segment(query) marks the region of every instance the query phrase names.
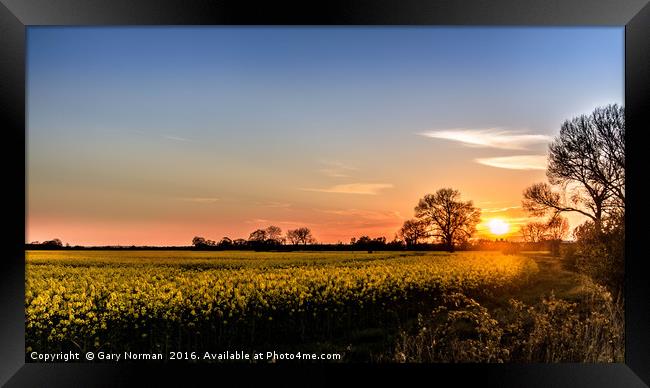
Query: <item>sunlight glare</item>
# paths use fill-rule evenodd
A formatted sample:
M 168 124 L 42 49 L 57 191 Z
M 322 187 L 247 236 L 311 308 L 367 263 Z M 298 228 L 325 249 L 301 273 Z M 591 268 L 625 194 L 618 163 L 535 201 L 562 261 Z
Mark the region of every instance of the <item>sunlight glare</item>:
M 492 234 L 497 235 L 502 235 L 508 232 L 509 228 L 509 224 L 503 220 L 501 219 L 496 218 L 489 221 L 488 226 Z

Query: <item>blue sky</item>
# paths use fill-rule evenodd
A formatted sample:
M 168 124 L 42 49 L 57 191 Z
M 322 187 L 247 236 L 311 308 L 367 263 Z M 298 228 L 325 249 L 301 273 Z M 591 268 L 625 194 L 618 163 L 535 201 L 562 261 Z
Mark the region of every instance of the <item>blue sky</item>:
M 347 240 L 357 233 L 388 235 L 410 216 L 419 196 L 441 187 L 454 186 L 475 202 L 502 203 L 504 208 L 516 206 L 526 184 L 544 179 L 543 170 L 502 168 L 504 161 L 526 166 L 544 156 L 546 145 L 541 139 L 556 136 L 562 121 L 609 103 L 623 103 L 624 28 L 522 28 L 362 27 L 342 28 L 154 27 L 132 28 L 29 27 L 27 33 L 28 151 L 28 240 L 54 238 L 50 234 L 70 230 L 67 239 L 83 243 L 105 241 L 155 243 L 156 236 L 178 235 L 179 243 L 198 233 L 247 237 L 247 230 L 271 222 L 292 227 L 308 224 L 323 241 Z M 523 140 L 512 136 L 533 136 L 531 143 L 503 147 L 492 139 Z M 106 225 L 101 238 L 84 234 L 84 225 Z M 459 139 L 459 133 L 492 138 L 483 144 Z M 149 229 L 150 235 L 119 234 L 114 230 Z

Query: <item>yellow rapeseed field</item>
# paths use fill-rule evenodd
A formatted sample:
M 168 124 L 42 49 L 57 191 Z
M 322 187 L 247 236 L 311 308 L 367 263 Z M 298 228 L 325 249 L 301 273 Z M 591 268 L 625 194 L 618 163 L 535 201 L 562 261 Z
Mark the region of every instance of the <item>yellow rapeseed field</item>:
M 410 298 L 456 291 L 470 292 L 474 290 L 487 291 L 519 284 L 538 270 L 533 260 L 524 257 L 490 252 L 461 252 L 455 253 L 423 252 L 256 252 L 234 251 L 210 252 L 175 251 L 29 251 L 26 255 L 26 340 L 28 348 L 64 348 L 70 344 L 83 348 L 104 346 L 113 329 L 130 327 L 143 338 L 153 334 L 151 326 L 155 326 L 193 328 L 243 325 L 252 322 L 271 321 L 293 316 L 311 316 L 336 315 L 343 311 L 357 310 L 385 303 L 398 303 Z

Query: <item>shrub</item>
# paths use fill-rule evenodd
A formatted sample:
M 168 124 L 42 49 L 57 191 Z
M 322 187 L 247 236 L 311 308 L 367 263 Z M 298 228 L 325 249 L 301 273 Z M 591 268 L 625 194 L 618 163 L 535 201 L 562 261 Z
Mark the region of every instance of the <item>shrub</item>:
M 575 255 L 576 268 L 580 272 L 589 276 L 596 282 L 607 287 L 614 296 L 622 291 L 624 278 L 624 247 L 625 237 L 622 219 L 615 222 L 610 222 L 599 233 L 592 222 L 586 222 L 577 228 L 574 233 L 577 240 Z
M 443 299 L 443 303 L 425 318 L 419 315 L 415 334 L 410 334 L 403 330 L 396 346 L 393 360 L 401 362 L 542 362 L 546 363 L 563 362 L 624 362 L 624 317 L 622 300 L 613 298 L 608 290 L 584 277 L 585 296 L 576 302 L 556 298 L 552 293 L 533 306 L 511 299 L 508 308 L 500 322 L 493 318 L 487 309 L 474 300 L 461 294 L 453 294 Z
M 395 360 L 401 362 L 504 362 L 508 357 L 508 351 L 500 345 L 503 332 L 498 322 L 490 316 L 487 309 L 474 300 L 458 293 L 443 297 L 443 304 L 434 310 L 431 316 L 426 319 L 418 315 L 417 332 L 413 337 L 403 331 L 395 353 Z
M 585 298 L 579 303 L 558 299 L 552 294 L 534 307 L 527 306 L 521 302 L 512 300 L 511 305 L 516 317 L 506 328 L 504 337 L 509 338 L 509 346 L 515 359 L 528 362 L 624 362 L 624 319 L 621 300 L 614 301 L 608 291 L 598 285 L 592 284 L 592 288 Z

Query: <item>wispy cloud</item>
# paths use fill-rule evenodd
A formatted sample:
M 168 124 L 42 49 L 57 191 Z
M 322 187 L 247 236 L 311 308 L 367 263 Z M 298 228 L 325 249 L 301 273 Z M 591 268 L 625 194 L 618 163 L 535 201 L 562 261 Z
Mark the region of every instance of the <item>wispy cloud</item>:
M 350 175 L 344 172 L 339 171 L 335 169 L 325 168 L 317 170 L 321 173 L 329 177 L 336 178 L 341 178 L 350 177 Z
M 498 168 L 520 170 L 546 170 L 547 160 L 546 155 L 517 155 L 515 156 L 485 158 L 481 158 L 475 159 L 476 162 L 484 165 Z
M 481 209 L 481 212 L 484 213 L 496 213 L 507 212 L 507 211 L 521 208 L 521 206 L 508 206 L 510 207 L 494 208 L 485 208 Z
M 243 222 L 250 224 L 262 224 L 271 222 L 267 219 L 257 218 L 255 219 L 253 219 L 245 221 Z
M 341 178 L 350 177 L 350 173 L 358 170 L 357 168 L 346 164 L 339 161 L 322 161 L 320 162 L 326 166 L 318 170 L 321 173 L 329 177 L 336 178 Z
M 169 140 L 186 142 L 190 142 L 192 140 L 185 138 L 171 135 L 163 134 L 162 137 Z
M 294 226 L 305 226 L 318 225 L 311 222 L 300 221 L 294 220 L 284 220 L 272 219 L 274 220 L 259 218 L 255 218 L 257 219 L 253 219 L 245 221 L 244 222 L 248 224 L 259 224 L 278 225 L 282 225 L 290 228 Z
M 418 135 L 432 138 L 456 141 L 468 146 L 475 147 L 484 147 L 515 150 L 522 150 L 526 149 L 531 145 L 547 142 L 551 140 L 549 136 L 538 134 L 529 134 L 518 131 L 505 130 L 500 128 L 472 129 L 464 129 L 453 129 L 423 132 Z
M 352 194 L 367 195 L 377 195 L 381 190 L 388 189 L 394 187 L 392 184 L 380 183 L 354 183 L 352 184 L 345 184 L 332 186 L 328 188 L 301 188 L 301 190 L 308 191 L 320 192 L 333 193 Z
M 185 202 L 204 203 L 214 203 L 220 201 L 220 199 L 219 198 L 211 197 L 182 197 L 177 199 Z
M 293 205 L 290 203 L 271 201 L 267 201 L 265 202 L 256 202 L 257 205 L 262 207 L 275 208 L 289 208 Z

